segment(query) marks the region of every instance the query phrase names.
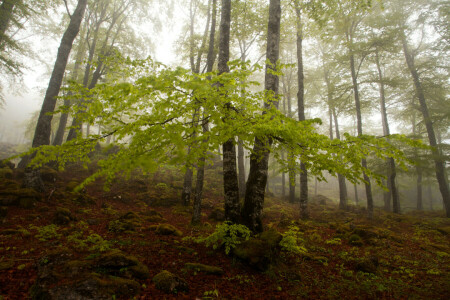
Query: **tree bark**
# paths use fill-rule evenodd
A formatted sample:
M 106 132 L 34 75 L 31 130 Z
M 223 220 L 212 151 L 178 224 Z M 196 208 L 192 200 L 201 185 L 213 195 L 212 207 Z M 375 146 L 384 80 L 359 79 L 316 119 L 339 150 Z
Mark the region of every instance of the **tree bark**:
M 8 30 L 12 16 L 15 4 L 15 1 L 11 0 L 3 0 L 2 4 L 0 6 L 0 46 L 3 46 L 4 41 L 7 39 L 6 35 L 6 31 Z
M 196 191 L 194 195 L 194 199 L 193 214 L 191 224 L 197 224 L 201 223 L 201 205 L 203 188 L 204 180 L 204 170 L 205 168 L 206 152 L 205 155 L 201 157 L 199 163 L 197 167 Z M 208 53 L 207 56 L 207 71 L 208 73 L 212 71 L 214 63 L 214 52 L 215 30 L 216 25 L 217 5 L 217 0 L 213 0 L 212 7 L 212 16 L 210 32 Z M 208 125 L 207 123 L 203 125 L 203 131 L 204 133 L 208 131 Z
M 347 197 L 348 199 L 346 183 L 345 182 L 345 178 L 342 174 L 338 173 L 339 194 L 340 201 L 339 204 L 339 208 L 342 209 L 346 209 L 347 207 L 348 202 Z M 333 106 L 332 111 L 333 117 L 334 117 L 336 136 L 337 139 L 340 140 L 340 136 L 339 125 L 336 110 Z
M 231 138 L 222 145 L 223 161 L 224 198 L 225 202 L 225 219 L 233 223 L 237 223 L 239 220 L 239 212 L 240 208 L 239 199 L 239 190 L 237 170 L 236 159 L 236 155 L 235 138 Z M 218 66 L 219 74 L 229 72 L 228 64 L 229 58 L 230 24 L 231 24 L 231 0 L 222 0 L 222 4 L 219 39 L 219 49 Z M 231 104 L 229 102 L 226 107 L 230 108 Z
M 272 142 L 270 138 L 265 142 L 263 137 L 260 138 L 256 137 L 253 152 L 250 157 L 250 170 L 247 183 L 245 198 L 242 214 L 242 220 L 244 224 L 254 232 L 260 232 L 263 230 L 261 218 L 264 200 L 265 188 L 267 182 L 268 164 L 270 151 L 268 148 Z M 269 15 L 267 39 L 267 59 L 271 64 L 266 64 L 265 81 L 265 90 L 272 93 L 276 97 L 278 93 L 279 84 L 279 80 L 278 76 L 271 73 L 270 71 L 276 68 L 279 57 L 280 26 L 281 12 L 280 0 L 270 0 L 269 9 Z M 269 109 L 272 105 L 278 108 L 278 102 L 276 98 L 270 103 L 266 102 L 264 104 L 265 109 Z
M 450 218 L 450 196 L 448 183 L 445 174 L 445 170 L 443 157 L 441 156 L 437 147 L 436 138 L 431 118 L 428 109 L 424 93 L 417 69 L 416 69 L 413 55 L 409 52 L 406 38 L 403 34 L 402 40 L 404 56 L 413 81 L 417 97 L 418 97 L 420 105 L 420 110 L 423 116 L 428 135 L 429 143 L 432 148 L 433 157 L 435 164 L 435 168 L 436 176 L 446 212 L 446 216 Z
M 354 55 L 352 53 L 353 49 L 349 48 L 350 53 L 349 57 L 350 63 L 351 74 L 353 86 L 354 96 L 356 110 L 357 122 L 357 128 L 358 136 L 362 136 L 363 133 L 362 128 L 361 105 L 360 104 L 359 91 L 356 72 Z M 373 199 L 370 180 L 366 173 L 363 174 L 365 184 L 365 188 L 367 201 L 367 205 L 368 217 L 371 218 L 373 217 Z M 363 168 L 367 168 L 367 162 L 365 158 L 362 158 L 361 164 Z
M 42 145 L 50 145 L 50 140 L 52 115 L 50 113 L 54 111 L 58 94 L 60 90 L 65 71 L 74 40 L 78 34 L 85 10 L 87 4 L 87 0 L 79 0 L 76 8 L 71 17 L 70 22 L 62 38 L 58 51 L 56 60 L 40 113 L 35 132 L 32 144 L 32 147 L 38 147 Z M 25 167 L 28 162 L 29 158 L 24 157 L 18 167 Z
M 303 32 L 301 16 L 301 9 L 298 1 L 295 1 L 295 8 L 297 19 L 297 28 L 296 37 L 297 51 L 298 71 L 297 69 L 298 91 L 297 95 L 298 101 L 298 115 L 299 121 L 305 121 L 304 94 L 304 83 L 303 60 L 302 48 L 303 36 Z M 300 216 L 303 220 L 309 217 L 308 206 L 308 175 L 307 171 L 306 166 L 302 160 L 300 164 Z
M 385 202 L 385 209 L 390 212 L 390 201 L 392 197 L 393 209 L 393 213 L 400 213 L 399 198 L 397 188 L 395 183 L 396 173 L 396 169 L 395 162 L 393 158 L 387 158 L 386 161 L 388 167 L 387 170 L 387 176 L 388 178 L 387 183 L 389 192 L 384 194 Z M 378 50 L 376 50 L 375 54 L 377 70 L 378 72 L 381 114 L 383 130 L 383 134 L 386 136 L 390 136 L 390 132 L 389 125 L 387 115 L 385 93 L 385 88 L 383 74 L 381 68 L 380 60 Z

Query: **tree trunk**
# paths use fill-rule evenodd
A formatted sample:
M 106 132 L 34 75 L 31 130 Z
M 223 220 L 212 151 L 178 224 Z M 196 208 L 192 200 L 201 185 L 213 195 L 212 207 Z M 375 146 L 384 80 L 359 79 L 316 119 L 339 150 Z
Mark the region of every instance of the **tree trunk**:
M 76 8 L 71 17 L 70 22 L 63 36 L 58 50 L 57 57 L 49 83 L 38 120 L 32 144 L 32 147 L 38 147 L 42 145 L 50 145 L 50 140 L 52 115 L 50 113 L 54 111 L 58 94 L 60 90 L 66 67 L 72 46 L 73 42 L 77 35 L 80 27 L 87 4 L 87 0 L 79 0 Z M 29 158 L 25 156 L 20 162 L 19 167 L 24 167 L 27 165 Z
M 354 184 L 354 191 L 355 201 L 355 205 L 358 205 L 359 201 L 357 186 L 358 185 Z
M 431 212 L 433 209 L 433 200 L 432 196 L 431 183 L 429 183 L 427 188 L 429 200 L 429 206 Z
M 297 30 L 296 35 L 298 70 L 297 69 L 298 89 L 297 97 L 298 99 L 298 115 L 299 121 L 305 121 L 304 96 L 304 83 L 303 60 L 302 48 L 303 36 L 303 31 L 301 17 L 301 9 L 298 1 L 295 1 L 295 8 L 297 19 Z M 308 182 L 306 165 L 301 160 L 300 167 L 300 217 L 303 219 L 309 218 L 309 214 L 307 205 L 308 201 Z
M 347 200 L 348 196 L 347 193 L 347 189 L 345 181 L 345 177 L 342 174 L 338 173 L 339 194 L 340 201 L 339 204 L 339 208 L 342 209 L 346 209 L 347 207 Z M 338 120 L 336 110 L 333 106 L 332 111 L 332 113 L 335 121 L 333 122 L 335 123 L 336 137 L 339 141 L 340 139 L 340 134 Z
M 436 177 L 438 182 L 444 205 L 446 213 L 446 216 L 450 218 L 450 196 L 448 183 L 445 174 L 445 170 L 443 157 L 439 153 L 437 146 L 436 138 L 432 122 L 429 113 L 424 93 L 418 73 L 414 62 L 414 58 L 411 54 L 408 49 L 406 38 L 404 35 L 402 39 L 404 56 L 409 70 L 411 74 L 415 88 L 416 94 L 419 100 L 420 106 L 420 110 L 423 116 L 424 122 L 428 133 L 429 143 L 432 148 L 433 157 L 435 164 Z
M 15 4 L 15 1 L 11 0 L 3 0 L 2 4 L 0 6 L 0 47 L 4 47 L 3 46 L 4 41 L 8 39 L 6 36 L 6 31 L 8 30 L 12 16 Z
M 223 173 L 224 187 L 225 209 L 225 219 L 234 223 L 239 222 L 239 211 L 240 207 L 239 202 L 239 190 L 236 160 L 236 155 L 235 138 L 231 138 L 222 145 L 223 153 Z M 227 64 L 229 60 L 229 46 L 230 34 L 231 12 L 231 0 L 222 0 L 222 6 L 220 28 L 219 45 L 218 69 L 220 74 L 230 71 Z M 232 104 L 229 103 L 227 105 L 229 109 Z
M 291 203 L 295 203 L 295 190 L 296 182 L 295 184 L 296 175 L 294 167 L 295 167 L 295 159 L 292 154 L 288 152 L 287 157 L 290 166 L 288 171 L 289 181 L 289 202 Z M 283 84 L 287 106 L 287 115 L 289 118 L 293 118 L 292 113 L 291 92 L 291 84 L 290 80 L 287 80 L 286 84 Z
M 397 189 L 395 182 L 396 174 L 396 169 L 395 162 L 393 158 L 389 158 L 386 160 L 387 164 L 387 176 L 388 178 L 387 185 L 390 191 L 384 195 L 385 201 L 385 209 L 390 212 L 390 201 L 392 195 L 393 209 L 393 213 L 400 213 L 400 209 L 399 200 Z M 385 88 L 383 75 L 380 62 L 378 50 L 376 50 L 375 54 L 377 70 L 378 70 L 379 89 L 380 97 L 380 103 L 382 123 L 383 129 L 383 133 L 385 136 L 389 136 L 390 132 L 386 109 Z
M 349 56 L 351 73 L 354 95 L 356 111 L 357 121 L 357 128 L 358 136 L 362 136 L 363 133 L 362 128 L 361 105 L 360 104 L 359 91 L 356 72 L 354 55 L 350 54 Z M 373 200 L 370 180 L 366 173 L 363 174 L 365 185 L 366 195 L 367 201 L 367 205 L 368 217 L 371 218 L 373 217 Z M 364 157 L 361 162 L 363 168 L 367 169 L 367 162 Z M 352 51 L 351 47 L 348 51 Z
M 191 222 L 193 224 L 199 224 L 201 221 L 201 205 L 203 188 L 204 180 L 204 174 L 206 154 L 205 152 L 205 156 L 201 157 L 199 163 L 197 167 L 197 172 L 196 191 L 194 195 L 194 201 L 193 214 Z M 217 0 L 213 0 L 212 9 L 212 17 L 210 33 L 209 41 L 209 45 L 207 57 L 207 71 L 208 73 L 212 71 L 214 63 L 214 52 L 215 30 L 216 25 L 217 5 Z M 207 123 L 203 125 L 203 131 L 204 133 L 208 131 L 208 125 Z
M 244 198 L 245 194 L 245 154 L 243 144 L 239 139 L 238 144 L 238 169 L 239 189 L 239 196 L 240 198 Z
M 282 189 L 281 193 L 283 202 L 284 201 L 286 197 L 285 188 L 285 181 L 286 181 L 285 177 L 286 177 L 284 172 L 282 172 L 281 177 L 281 181 Z M 284 153 L 282 150 L 281 155 L 281 160 L 284 161 Z
M 417 177 L 417 210 L 422 211 L 423 209 L 423 200 L 422 183 L 422 177 L 423 179 L 422 173 L 423 175 L 422 169 L 418 166 L 416 167 Z
M 250 170 L 247 183 L 245 198 L 242 214 L 243 223 L 254 232 L 260 232 L 263 230 L 261 218 L 264 200 L 265 188 L 267 182 L 268 162 L 270 153 L 265 142 L 257 137 L 255 139 L 254 150 L 250 157 Z M 265 90 L 272 93 L 276 97 L 278 93 L 279 81 L 279 77 L 270 71 L 276 69 L 279 56 L 280 26 L 281 11 L 280 0 L 270 0 L 269 11 L 269 17 L 267 39 L 267 59 L 271 64 L 266 64 L 265 81 Z M 278 109 L 278 102 L 275 98 L 271 103 L 264 103 L 265 110 L 269 108 L 273 105 Z M 270 139 L 266 142 L 270 145 L 272 142 Z

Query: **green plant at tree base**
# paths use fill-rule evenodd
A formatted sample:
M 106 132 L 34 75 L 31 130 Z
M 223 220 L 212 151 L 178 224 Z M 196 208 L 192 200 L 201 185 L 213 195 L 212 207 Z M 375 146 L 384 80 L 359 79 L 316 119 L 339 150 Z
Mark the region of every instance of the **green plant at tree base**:
M 212 245 L 213 249 L 216 249 L 223 246 L 225 247 L 225 253 L 229 254 L 232 249 L 242 242 L 248 240 L 252 232 L 244 225 L 238 224 L 233 224 L 228 221 L 217 225 L 214 232 L 208 236 L 204 238 L 199 238 L 195 241 L 204 243 L 208 247 Z

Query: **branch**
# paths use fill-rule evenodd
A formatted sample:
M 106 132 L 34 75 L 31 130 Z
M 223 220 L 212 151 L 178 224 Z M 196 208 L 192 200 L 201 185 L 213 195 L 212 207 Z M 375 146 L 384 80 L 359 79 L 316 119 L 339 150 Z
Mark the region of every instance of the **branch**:
M 63 0 L 65 5 L 66 10 L 70 18 L 72 18 L 72 14 L 71 16 L 70 11 L 68 5 L 67 0 Z

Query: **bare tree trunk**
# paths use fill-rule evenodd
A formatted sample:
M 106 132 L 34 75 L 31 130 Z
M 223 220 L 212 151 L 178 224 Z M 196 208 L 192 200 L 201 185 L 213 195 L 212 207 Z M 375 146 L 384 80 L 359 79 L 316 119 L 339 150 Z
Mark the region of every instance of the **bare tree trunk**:
M 239 189 L 239 197 L 242 198 L 245 196 L 245 154 L 243 144 L 239 139 L 238 144 L 238 169 Z
M 433 200 L 432 196 L 431 183 L 429 183 L 427 188 L 429 200 L 429 206 L 431 212 L 433 209 Z
M 355 201 L 355 205 L 358 205 L 359 204 L 359 200 L 357 186 L 358 185 L 354 184 L 354 191 Z
M 358 136 L 361 136 L 363 134 L 362 127 L 361 106 L 360 104 L 359 91 L 355 66 L 355 62 L 354 55 L 350 54 L 349 56 L 351 73 L 352 78 L 354 95 L 356 111 L 357 121 L 357 128 Z M 365 172 L 363 175 L 365 182 L 365 188 L 366 192 L 367 204 L 368 217 L 371 218 L 373 217 L 373 199 L 370 179 Z M 363 168 L 367 168 L 367 162 L 364 157 L 361 162 Z M 351 51 L 351 49 L 348 50 Z
M 33 148 L 43 145 L 50 145 L 50 140 L 52 115 L 50 113 L 54 111 L 56 103 L 57 97 L 59 93 L 70 53 L 74 40 L 78 34 L 79 30 L 87 4 L 87 0 L 79 0 L 76 8 L 70 19 L 70 22 L 62 38 L 58 51 L 56 60 L 40 113 L 35 132 L 32 144 Z M 24 157 L 19 164 L 19 167 L 25 167 L 29 161 L 29 157 Z
M 301 9 L 298 1 L 295 1 L 295 8 L 297 19 L 297 30 L 296 35 L 297 37 L 296 42 L 297 46 L 298 76 L 298 91 L 297 95 L 298 101 L 298 115 L 299 121 L 305 121 L 304 96 L 304 83 L 303 60 L 302 48 L 303 36 L 303 31 L 301 17 Z M 302 160 L 300 166 L 300 218 L 305 219 L 309 217 L 308 206 L 308 176 L 306 166 Z
M 240 208 L 239 199 L 239 190 L 236 160 L 236 154 L 235 139 L 231 138 L 222 145 L 223 153 L 223 174 L 224 186 L 225 208 L 225 219 L 234 223 L 239 222 L 239 212 Z M 220 28 L 219 45 L 218 69 L 220 74 L 230 71 L 227 64 L 229 60 L 229 45 L 230 35 L 231 13 L 231 0 L 222 0 L 222 6 Z M 231 104 L 227 103 L 228 108 L 231 108 Z
M 282 190 L 281 192 L 282 196 L 282 200 L 284 201 L 286 197 L 285 188 L 285 181 L 286 181 L 285 177 L 286 177 L 284 172 L 282 172 L 282 179 L 281 177 L 282 183 L 281 182 L 282 186 Z M 284 161 L 284 152 L 281 152 L 281 160 Z
M 204 156 L 200 158 L 199 164 L 197 167 L 197 172 L 196 191 L 194 195 L 194 199 L 193 214 L 191 222 L 193 224 L 199 224 L 201 221 L 201 207 L 204 178 L 205 161 L 206 157 L 206 151 Z M 207 71 L 208 73 L 212 71 L 215 59 L 214 54 L 215 28 L 216 26 L 217 4 L 217 0 L 213 0 L 212 7 L 212 17 L 210 33 L 209 42 L 209 47 L 207 57 Z M 208 124 L 206 123 L 202 125 L 204 133 L 208 131 Z
M 422 173 L 423 175 L 422 170 L 420 167 L 416 167 L 417 175 L 417 210 L 423 211 L 423 200 L 422 183 L 422 177 L 423 179 Z
M 426 101 L 419 75 L 415 66 L 413 55 L 409 52 L 405 35 L 402 39 L 404 56 L 409 70 L 411 74 L 415 88 L 416 94 L 419 100 L 420 108 L 428 134 L 429 143 L 432 148 L 434 163 L 435 161 L 435 167 L 436 177 L 438 182 L 444 205 L 446 213 L 446 216 L 450 218 L 450 196 L 448 183 L 445 174 L 444 162 L 443 158 L 439 153 L 437 146 L 436 138 L 431 118 L 430 117 Z
M 263 230 L 261 217 L 263 208 L 265 188 L 267 181 L 268 164 L 270 151 L 267 147 L 273 142 L 269 139 L 266 143 L 259 138 L 255 138 L 254 150 L 250 157 L 250 170 L 247 183 L 245 198 L 242 214 L 242 222 L 254 232 L 260 232 Z M 269 17 L 267 39 L 267 58 L 270 63 L 266 65 L 265 82 L 265 90 L 272 93 L 276 97 L 278 94 L 279 80 L 278 76 L 270 72 L 277 67 L 277 62 L 279 58 L 280 25 L 281 13 L 281 9 L 280 0 L 270 0 L 269 9 Z M 278 109 L 278 102 L 276 98 L 272 103 L 264 103 L 264 107 L 267 109 L 273 105 Z
M 386 211 L 390 211 L 390 201 L 392 195 L 393 209 L 394 213 L 400 213 L 399 199 L 396 184 L 395 185 L 396 171 L 395 162 L 393 158 L 389 158 L 386 160 L 387 164 L 387 175 L 388 179 L 387 184 L 390 192 L 384 194 L 385 206 Z M 386 108 L 385 89 L 384 80 L 380 62 L 378 50 L 376 50 L 376 64 L 378 72 L 379 85 L 380 97 L 380 103 L 382 122 L 383 129 L 383 133 L 386 137 L 390 135 L 389 125 L 388 121 Z
M 339 204 L 340 209 L 346 209 L 348 203 L 347 199 L 348 197 L 347 193 L 347 189 L 345 181 L 345 177 L 342 174 L 338 173 L 339 194 L 340 201 Z M 336 110 L 333 106 L 332 111 L 332 112 L 335 122 L 336 137 L 339 141 L 340 140 L 340 136 L 339 125 Z

